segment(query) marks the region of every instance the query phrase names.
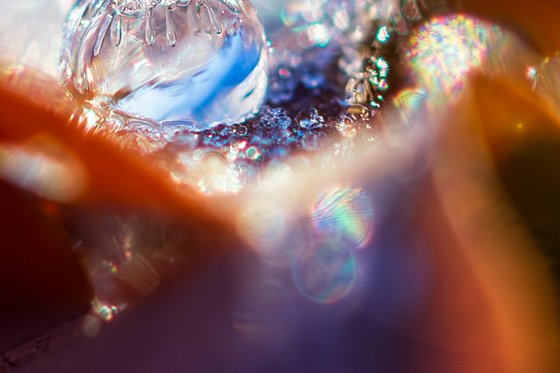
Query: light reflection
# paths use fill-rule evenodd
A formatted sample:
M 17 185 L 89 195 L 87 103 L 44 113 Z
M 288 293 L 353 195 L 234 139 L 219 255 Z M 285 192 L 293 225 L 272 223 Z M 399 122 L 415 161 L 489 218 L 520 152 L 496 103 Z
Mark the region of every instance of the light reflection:
M 362 9 L 360 5 L 353 3 L 350 6 L 347 1 L 332 2 L 324 0 L 315 0 L 293 1 L 287 1 L 283 8 L 279 9 L 280 21 L 285 27 L 274 30 L 270 30 L 269 36 L 274 46 L 292 53 L 298 49 L 303 50 L 308 48 L 317 47 L 323 48 L 329 45 L 341 32 L 345 32 L 351 23 L 354 31 L 357 27 L 355 13 Z
M 287 180 L 283 182 L 273 175 L 269 175 L 276 184 L 270 185 L 260 194 L 245 198 L 239 206 L 236 222 L 238 233 L 257 254 L 266 268 L 273 268 L 282 272 L 278 276 L 291 275 L 294 293 L 316 303 L 325 304 L 336 303 L 355 293 L 356 287 L 360 277 L 360 257 L 366 255 L 365 248 L 370 245 L 374 236 L 375 220 L 375 210 L 370 195 L 361 188 L 344 185 L 332 185 L 326 189 L 311 188 L 310 184 L 297 186 L 297 180 Z M 292 164 L 298 173 L 314 167 L 308 161 L 302 159 L 303 165 Z M 301 201 L 312 202 L 309 206 Z M 296 194 L 298 202 L 295 206 Z
M 268 202 L 263 200 L 259 200 L 246 207 L 244 211 L 237 217 L 237 227 L 241 237 L 261 254 L 266 256 L 277 254 L 277 251 L 284 251 L 289 245 L 283 245 L 287 232 L 286 216 L 280 206 L 273 202 Z
M 533 83 L 533 87 L 536 91 L 538 93 L 551 100 L 554 105 L 560 111 L 560 55 L 554 55 L 556 56 L 546 58 L 538 69 L 533 67 L 528 67 L 527 76 Z
M 333 303 L 339 301 L 348 295 L 355 285 L 357 278 L 357 265 L 355 255 L 347 250 L 345 246 L 336 241 L 313 242 L 313 246 L 305 252 L 294 262 L 293 271 L 293 276 L 296 286 L 304 296 L 318 303 Z
M 159 274 L 152 265 L 142 254 L 134 253 L 131 257 L 122 264 L 118 270 L 118 279 L 127 284 L 142 296 L 146 296 L 156 289 L 161 280 Z
M 103 303 L 96 299 L 93 303 L 93 309 L 96 315 L 104 321 L 109 322 L 120 312 L 118 308 L 119 307 L 117 307 L 113 305 L 108 305 Z
M 403 123 L 410 124 L 414 116 L 415 116 L 424 108 L 427 103 L 427 95 L 424 90 L 415 88 L 402 89 L 393 99 L 392 102 L 396 113 Z
M 503 37 L 504 33 L 499 27 L 462 14 L 449 16 L 437 17 L 421 27 L 419 31 L 411 38 L 404 57 L 410 61 L 414 74 L 422 86 L 428 93 L 437 96 L 458 93 L 462 88 L 469 72 L 481 66 L 494 48 L 498 48 Z
M 376 36 L 376 40 L 380 42 L 380 43 L 384 43 L 388 42 L 391 36 L 390 33 L 389 29 L 387 26 L 383 26 L 379 28 L 379 29 Z
M 302 25 L 318 22 L 323 20 L 324 16 L 323 7 L 326 0 L 303 0 L 305 1 L 293 2 L 284 8 L 281 13 L 281 19 L 286 26 L 296 28 Z
M 310 41 L 312 41 L 314 45 L 321 47 L 326 47 L 329 43 L 331 39 L 331 34 L 328 29 L 324 24 L 314 24 L 309 26 L 307 30 L 308 37 Z
M 336 188 L 327 192 L 321 199 L 314 208 L 312 214 L 312 223 L 316 234 L 320 237 L 339 242 L 348 249 L 361 248 L 368 244 L 371 238 L 373 229 L 373 211 L 369 197 L 362 191 L 358 189 L 344 188 Z
M 0 57 L 5 65 L 12 66 L 24 66 L 34 68 L 51 76 L 56 76 L 58 67 L 58 53 L 60 42 L 61 28 L 65 14 L 70 7 L 70 0 L 28 0 L 24 1 L 0 1 Z
M 301 294 L 313 301 L 321 303 L 334 303 L 346 297 L 353 290 L 358 278 L 358 265 L 356 249 L 362 248 L 369 244 L 373 235 L 374 215 L 370 198 L 366 193 L 359 189 L 348 187 L 337 187 L 329 190 L 321 196 L 311 211 L 311 224 L 310 239 L 305 250 L 295 259 L 293 266 L 293 276 L 295 283 Z
M 20 146 L 0 145 L 0 177 L 36 195 L 58 202 L 71 202 L 77 199 L 84 193 L 87 186 L 87 174 L 79 160 L 71 152 L 52 140 L 48 139 L 39 139 L 31 141 L 36 142 L 39 147 L 33 146 Z M 41 147 L 45 147 L 45 151 L 40 151 Z
M 242 181 L 239 174 L 233 167 L 225 155 L 219 152 L 200 149 L 193 152 L 183 152 L 178 154 L 176 158 L 177 166 L 171 173 L 172 180 L 179 185 L 189 185 L 193 186 L 203 193 L 208 195 L 225 194 L 234 194 L 240 191 L 242 187 Z

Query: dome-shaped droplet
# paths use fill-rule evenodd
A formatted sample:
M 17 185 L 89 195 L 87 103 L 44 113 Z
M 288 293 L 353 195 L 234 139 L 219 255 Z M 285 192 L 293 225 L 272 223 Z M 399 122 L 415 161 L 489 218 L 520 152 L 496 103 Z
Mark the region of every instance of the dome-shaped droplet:
M 67 19 L 61 61 L 65 81 L 70 90 L 112 111 L 160 122 L 176 122 L 195 123 L 198 131 L 220 123 L 231 124 L 244 119 L 257 111 L 266 93 L 267 48 L 263 28 L 250 5 L 244 0 L 78 0 Z

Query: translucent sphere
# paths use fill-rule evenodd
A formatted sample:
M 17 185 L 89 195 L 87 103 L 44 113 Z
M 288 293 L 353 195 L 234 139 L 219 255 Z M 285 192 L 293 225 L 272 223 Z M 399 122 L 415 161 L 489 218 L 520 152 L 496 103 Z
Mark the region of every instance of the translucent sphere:
M 266 94 L 268 53 L 264 31 L 251 5 L 246 0 L 78 0 L 67 18 L 61 57 L 61 66 L 65 81 L 70 90 L 107 109 L 128 116 L 153 120 L 162 123 L 170 122 L 194 125 L 194 130 L 203 130 L 219 123 L 230 124 L 241 121 L 258 110 Z

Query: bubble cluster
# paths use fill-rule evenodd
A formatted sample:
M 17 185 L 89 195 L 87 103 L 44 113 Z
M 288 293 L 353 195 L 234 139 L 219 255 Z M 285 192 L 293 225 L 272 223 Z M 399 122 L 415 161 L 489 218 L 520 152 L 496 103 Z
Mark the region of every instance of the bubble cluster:
M 284 162 L 300 152 L 315 152 L 332 147 L 336 143 L 346 147 L 347 141 L 337 133 L 334 122 L 338 121 L 344 107 L 340 106 L 328 108 L 322 106 L 310 108 L 293 113 L 284 108 L 266 106 L 256 118 L 232 126 L 220 125 L 208 130 L 194 134 L 180 127 L 167 128 L 167 136 L 158 152 L 171 159 L 181 159 L 178 171 L 174 173 L 176 182 L 190 184 L 200 184 L 193 181 L 194 169 L 199 169 L 197 165 L 206 154 L 219 154 L 223 168 L 219 170 L 211 167 L 202 167 L 207 174 L 215 169 L 222 179 L 226 175 L 235 175 L 236 180 L 235 185 L 243 186 L 255 182 L 260 174 L 267 169 L 275 167 L 276 162 Z M 205 192 L 213 193 L 212 189 L 205 188 Z M 236 187 L 229 191 L 238 191 Z
M 413 28 L 424 19 L 419 1 L 413 0 L 403 1 L 383 0 L 376 1 L 366 1 L 362 8 L 367 10 L 366 18 L 371 28 L 365 33 L 352 34 L 354 39 L 359 42 L 359 48 L 351 44 L 343 46 L 339 65 L 349 78 L 346 87 L 346 97 L 349 104 L 348 112 L 353 115 L 370 116 L 375 115 L 383 105 L 392 83 L 395 79 L 391 70 L 396 58 L 398 47 L 403 37 L 407 37 Z

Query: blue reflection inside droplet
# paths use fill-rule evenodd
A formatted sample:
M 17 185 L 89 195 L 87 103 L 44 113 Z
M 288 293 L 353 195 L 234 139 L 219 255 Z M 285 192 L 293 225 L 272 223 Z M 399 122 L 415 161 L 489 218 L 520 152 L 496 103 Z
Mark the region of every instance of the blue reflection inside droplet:
M 220 118 L 222 123 L 226 123 L 240 119 L 235 112 L 253 104 L 243 101 L 251 101 L 254 96 L 262 96 L 266 83 L 259 79 L 251 79 L 251 75 L 260 76 L 264 67 L 262 51 L 257 44 L 247 43 L 241 31 L 228 37 L 223 47 L 215 58 L 208 62 L 204 69 L 193 75 L 169 82 L 164 82 L 145 86 L 138 89 L 119 102 L 117 107 L 122 110 L 135 115 L 154 119 L 161 122 L 187 120 L 196 121 L 198 129 L 213 124 L 211 118 Z

